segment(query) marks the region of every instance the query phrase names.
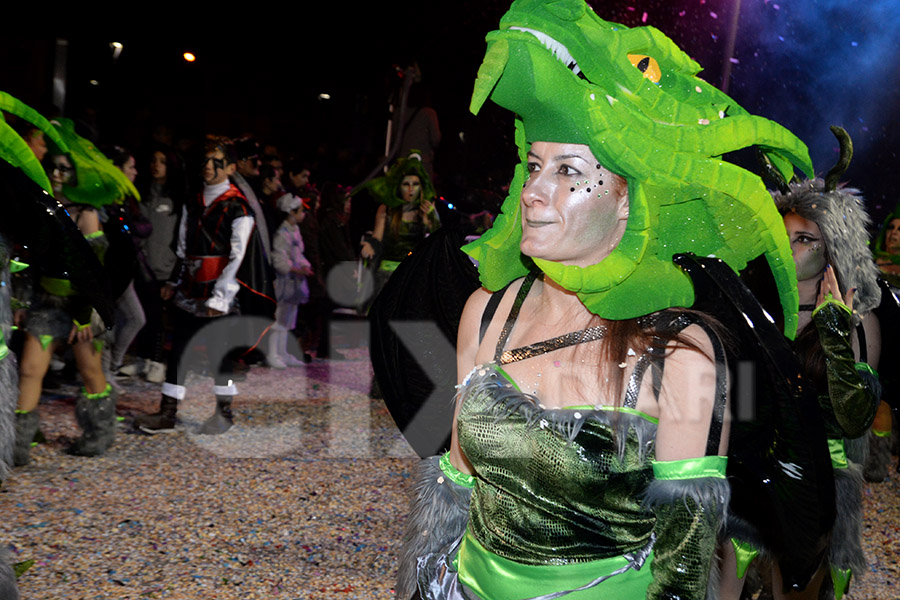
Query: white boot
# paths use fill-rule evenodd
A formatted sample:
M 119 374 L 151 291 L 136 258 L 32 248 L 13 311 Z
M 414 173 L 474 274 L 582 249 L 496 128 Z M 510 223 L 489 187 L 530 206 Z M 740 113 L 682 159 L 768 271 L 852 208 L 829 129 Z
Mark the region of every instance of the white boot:
M 280 356 L 288 367 L 296 367 L 305 366 L 304 362 L 294 356 L 288 351 L 287 346 L 289 338 L 292 334 L 290 331 L 284 330 L 282 334 L 280 349 Z
M 267 363 L 270 368 L 279 369 L 286 369 L 286 365 L 281 355 L 281 348 L 283 348 L 282 339 L 286 340 L 286 331 L 275 325 L 270 329 L 266 356 Z
M 147 366 L 144 371 L 145 380 L 151 383 L 161 384 L 165 381 L 166 369 L 166 365 L 160 362 L 154 361 L 146 361 Z

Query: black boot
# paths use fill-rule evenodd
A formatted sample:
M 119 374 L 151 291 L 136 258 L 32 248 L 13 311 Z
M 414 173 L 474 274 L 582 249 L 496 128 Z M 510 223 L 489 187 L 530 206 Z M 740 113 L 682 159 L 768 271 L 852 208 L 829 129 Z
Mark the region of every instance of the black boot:
M 163 394 L 161 398 L 160 407 L 159 411 L 149 415 L 140 415 L 134 418 L 133 427 L 151 435 L 158 433 L 166 433 L 175 431 L 176 416 L 178 400 L 170 396 Z
M 231 409 L 232 396 L 220 395 L 216 395 L 216 406 L 214 414 L 202 424 L 197 433 L 203 435 L 216 435 L 221 434 L 229 430 L 233 424 L 233 415 Z
M 103 454 L 113 443 L 116 430 L 116 394 L 108 383 L 107 389 L 99 394 L 88 394 L 83 391 L 76 400 L 75 413 L 76 420 L 82 429 L 83 433 L 81 437 L 77 438 L 67 450 L 69 454 L 80 456 L 97 456 Z
M 13 458 L 15 467 L 26 465 L 30 463 L 30 449 L 38 429 L 40 420 L 38 411 L 36 409 L 29 412 L 15 412 L 15 442 Z

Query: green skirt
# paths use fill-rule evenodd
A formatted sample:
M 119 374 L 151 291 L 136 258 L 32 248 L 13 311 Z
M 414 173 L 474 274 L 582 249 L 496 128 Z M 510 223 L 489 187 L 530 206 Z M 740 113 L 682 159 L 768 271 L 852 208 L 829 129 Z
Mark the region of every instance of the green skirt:
M 608 575 L 629 565 L 629 560 L 622 555 L 588 562 L 560 565 L 528 565 L 509 560 L 492 553 L 485 549 L 468 530 L 464 536 L 454 563 L 460 581 L 483 600 L 523 600 L 561 591 L 577 589 L 590 583 L 603 575 Z M 650 565 L 653 555 L 651 551 L 640 570 L 632 568 L 611 577 L 587 589 L 570 593 L 563 597 L 567 600 L 606 600 L 644 598 L 652 579 Z

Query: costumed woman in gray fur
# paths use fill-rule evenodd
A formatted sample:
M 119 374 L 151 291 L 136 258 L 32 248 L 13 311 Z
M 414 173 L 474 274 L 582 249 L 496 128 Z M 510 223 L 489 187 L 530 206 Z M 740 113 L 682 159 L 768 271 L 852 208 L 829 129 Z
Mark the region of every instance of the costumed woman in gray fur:
M 26 332 L 20 362 L 19 399 L 17 410 L 15 465 L 23 465 L 29 463 L 31 443 L 39 424 L 38 406 L 44 378 L 54 349 L 64 343 L 70 344 L 84 384 L 75 404 L 75 417 L 83 433 L 66 450 L 74 455 L 95 456 L 104 453 L 113 443 L 116 427 L 116 396 L 103 373 L 101 356 L 107 329 L 93 306 L 92 296 L 109 289 L 105 278 L 91 289 L 77 283 L 67 263 L 68 256 L 43 257 L 28 270 L 32 290 L 24 328 Z M 67 214 L 93 252 L 92 265 L 103 264 L 109 244 L 98 213 L 98 208 L 120 200 L 129 194 L 138 197 L 138 192 L 122 172 L 88 140 L 78 135 L 71 119 L 59 119 L 52 125 L 61 140 L 44 160 L 56 202 L 52 212 Z M 66 211 L 56 211 L 60 203 Z
M 795 182 L 772 194 L 790 238 L 796 270 L 800 298 L 798 334 L 793 343 L 794 349 L 804 367 L 806 377 L 814 383 L 826 429 L 834 472 L 837 512 L 829 548 L 828 562 L 803 592 L 784 596 L 778 569 L 772 570 L 772 590 L 775 598 L 821 598 L 820 593 L 840 599 L 847 591 L 852 575 L 860 576 L 868 569 L 861 545 L 863 465 L 867 451 L 869 429 L 876 413 L 881 390 L 877 377 L 881 340 L 878 318 L 870 312 L 880 304 L 881 294 L 877 281 L 878 271 L 869 252 L 867 229 L 870 222 L 860 190 L 837 185 L 848 165 L 852 152 L 849 136 L 841 128 L 831 128 L 841 143 L 841 160 L 825 177 Z M 735 591 L 723 592 L 723 598 L 732 598 Z M 744 554 L 743 560 L 752 560 L 752 554 Z M 738 572 L 744 572 L 747 564 L 738 566 Z

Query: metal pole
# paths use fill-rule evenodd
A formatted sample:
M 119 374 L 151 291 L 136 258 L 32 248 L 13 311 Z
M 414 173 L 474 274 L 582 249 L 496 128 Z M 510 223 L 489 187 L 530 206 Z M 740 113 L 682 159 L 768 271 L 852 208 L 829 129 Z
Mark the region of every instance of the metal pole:
M 732 12 L 732 17 L 727 35 L 721 86 L 720 87 L 723 92 L 727 94 L 730 82 L 730 76 L 738 28 L 741 0 L 735 0 Z
M 66 95 L 66 87 L 67 83 L 66 78 L 68 46 L 68 41 L 64 39 L 57 39 L 55 46 L 55 54 L 52 93 L 52 101 L 54 106 L 58 108 L 60 114 L 64 114 Z

